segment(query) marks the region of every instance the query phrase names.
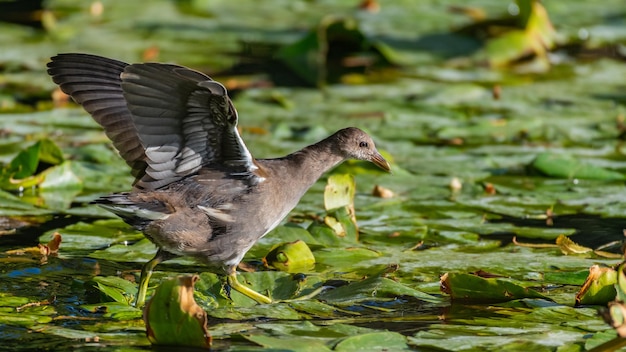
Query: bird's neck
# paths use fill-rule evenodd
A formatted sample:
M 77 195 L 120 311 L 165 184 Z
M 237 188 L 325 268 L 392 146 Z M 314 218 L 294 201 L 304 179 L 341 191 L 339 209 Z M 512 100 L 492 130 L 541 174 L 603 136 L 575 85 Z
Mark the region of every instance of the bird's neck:
M 273 166 L 269 169 L 278 174 L 273 175 L 289 183 L 291 188 L 290 192 L 299 197 L 303 194 L 326 172 L 344 160 L 344 157 L 337 152 L 333 147 L 336 143 L 333 141 L 332 136 L 328 138 L 279 159 L 271 159 L 259 160 L 263 165 Z
M 329 137 L 317 143 L 304 148 L 301 150 L 287 156 L 286 159 L 293 166 L 289 167 L 294 171 L 292 176 L 307 181 L 307 189 L 312 185 L 326 172 L 343 161 L 344 157 L 342 156 L 333 149 L 334 143 Z

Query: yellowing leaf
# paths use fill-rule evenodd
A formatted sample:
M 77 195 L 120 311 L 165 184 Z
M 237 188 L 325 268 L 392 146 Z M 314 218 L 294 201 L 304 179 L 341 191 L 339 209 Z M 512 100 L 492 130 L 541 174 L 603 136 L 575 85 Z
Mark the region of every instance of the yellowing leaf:
M 556 32 L 550 21 L 547 11 L 539 1 L 535 0 L 527 0 L 525 1 L 520 1 L 520 7 L 530 11 L 522 11 L 521 16 L 523 29 L 510 31 L 497 38 L 490 41 L 487 45 L 486 49 L 490 65 L 497 67 L 505 66 L 516 60 L 520 59 L 532 53 L 546 62 L 548 62 L 545 58 L 547 50 L 554 47 L 556 36 Z
M 347 206 L 353 209 L 353 203 L 356 187 L 354 177 L 349 174 L 334 174 L 329 177 L 324 192 L 324 204 L 327 211 L 342 207 Z
M 589 275 L 580 290 L 576 296 L 576 305 L 595 304 L 600 305 L 604 305 L 615 299 L 616 293 L 615 284 L 617 281 L 617 273 L 614 269 L 606 267 L 600 267 L 597 265 L 592 265 L 589 270 Z
M 564 235 L 559 235 L 556 240 L 556 244 L 560 249 L 562 253 L 566 255 L 575 254 L 582 254 L 594 251 L 590 248 L 579 245 L 573 241 L 568 237 Z
M 310 249 L 304 241 L 298 240 L 290 243 L 283 243 L 273 247 L 263 260 L 265 264 L 282 271 L 294 273 L 296 272 L 309 271 L 315 266 L 315 258 Z

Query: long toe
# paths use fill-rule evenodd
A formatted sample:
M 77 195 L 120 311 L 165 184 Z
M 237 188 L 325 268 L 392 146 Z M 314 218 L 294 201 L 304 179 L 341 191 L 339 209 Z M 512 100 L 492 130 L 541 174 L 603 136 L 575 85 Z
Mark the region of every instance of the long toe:
M 261 304 L 269 304 L 273 302 L 273 300 L 267 296 L 261 294 L 253 290 L 248 287 L 241 284 L 237 279 L 237 273 L 232 273 L 227 276 L 227 282 L 230 287 L 234 290 L 252 299 Z

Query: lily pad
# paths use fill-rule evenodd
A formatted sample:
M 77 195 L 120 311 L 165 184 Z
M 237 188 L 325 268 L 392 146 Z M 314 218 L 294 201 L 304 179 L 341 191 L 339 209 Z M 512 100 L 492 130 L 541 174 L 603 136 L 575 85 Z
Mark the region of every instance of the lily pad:
M 540 298 L 549 300 L 549 298 L 530 288 L 524 287 L 511 281 L 497 278 L 485 278 L 470 274 L 454 273 L 445 273 L 441 279 L 441 285 L 442 291 L 450 295 L 451 299 L 455 301 L 492 302 L 501 302 L 524 298 Z
M 558 155 L 549 153 L 542 153 L 536 157 L 530 166 L 531 168 L 544 175 L 552 177 L 574 179 L 572 178 L 607 180 L 624 180 L 624 175 L 618 172 L 587 164 L 582 162 L 571 156 Z

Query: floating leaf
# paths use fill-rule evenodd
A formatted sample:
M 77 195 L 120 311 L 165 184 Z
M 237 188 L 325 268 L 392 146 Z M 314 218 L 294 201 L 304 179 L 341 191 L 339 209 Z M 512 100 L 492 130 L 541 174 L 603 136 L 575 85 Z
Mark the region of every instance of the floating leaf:
M 613 171 L 583 163 L 571 156 L 548 153 L 540 153 L 530 165 L 532 169 L 544 175 L 552 177 L 573 179 L 574 178 L 585 179 L 608 180 L 622 180 L 625 178 L 623 174 Z
M 360 263 L 369 260 L 381 257 L 381 253 L 371 249 L 359 247 L 345 247 L 340 249 L 334 248 L 321 249 L 314 252 L 315 254 L 317 262 L 333 268 L 336 270 L 344 270 L 347 268 L 354 268 Z
M 547 50 L 552 49 L 555 43 L 556 36 L 556 32 L 550 21 L 547 11 L 539 1 L 535 0 L 517 0 L 520 7 L 520 12 L 519 17 L 521 30 L 512 30 L 488 42 L 486 49 L 490 64 L 495 67 L 499 67 L 504 66 L 524 57 L 532 54 L 547 63 L 546 54 Z
M 349 174 L 333 174 L 328 177 L 327 183 L 324 190 L 324 206 L 327 211 L 333 210 L 342 207 L 348 207 L 353 213 L 354 209 L 354 199 L 356 187 L 355 180 L 353 176 Z
M 316 340 L 308 341 L 305 343 L 301 343 L 302 339 L 294 338 L 277 337 L 262 335 L 247 335 L 246 339 L 271 350 L 284 351 L 307 352 L 320 352 L 333 351 L 322 341 Z
M 576 296 L 576 305 L 604 305 L 616 298 L 616 292 L 615 285 L 617 281 L 617 273 L 614 269 L 606 267 L 601 267 L 597 265 L 594 265 L 589 268 L 589 275 Z
M 472 274 L 456 273 L 446 273 L 441 278 L 441 290 L 449 295 L 453 301 L 497 302 L 504 302 L 517 299 L 526 298 L 538 298 L 549 299 L 535 290 L 521 286 L 513 282 L 502 279 L 494 278 L 483 278 Z
M 556 244 L 560 249 L 562 253 L 566 255 L 577 254 L 582 254 L 594 251 L 590 248 L 579 245 L 573 241 L 568 237 L 564 235 L 559 235 L 556 240 Z
M 338 245 L 344 243 L 358 243 L 358 228 L 353 215 L 348 207 L 340 207 L 328 212 L 324 217 L 322 222 L 314 222 L 306 229 L 320 242 L 329 245 Z
M 315 266 L 315 258 L 310 249 L 304 241 L 298 240 L 296 241 L 277 245 L 268 253 L 264 259 L 264 263 L 279 270 L 292 273 L 309 271 Z
M 158 286 L 152 298 L 147 302 L 144 312 L 144 319 L 146 326 L 146 334 L 151 343 L 156 345 L 185 346 L 205 348 L 211 348 L 211 338 L 207 324 L 208 319 L 206 313 L 195 301 L 193 297 L 194 285 L 199 278 L 195 276 L 182 276 L 164 282 Z
M 57 254 L 59 250 L 60 245 L 62 241 L 62 236 L 57 232 L 55 232 L 51 240 L 46 244 L 38 244 L 37 247 L 32 247 L 10 250 L 5 252 L 6 254 L 11 255 L 23 255 L 28 254 L 32 256 L 43 257 L 53 254 Z
M 64 160 L 62 152 L 56 144 L 48 139 L 42 139 L 19 153 L 2 171 L 0 175 L 0 184 L 3 189 L 13 190 L 31 187 L 42 183 L 45 179 L 45 174 L 36 174 L 42 164 L 57 165 L 61 164 Z
M 121 303 L 117 302 L 101 302 L 96 304 L 89 304 L 81 305 L 81 308 L 91 313 L 95 313 L 100 314 L 104 317 L 126 322 L 130 320 L 138 319 L 142 319 L 142 309 L 134 307 L 126 302 Z M 144 333 L 144 328 L 142 323 L 141 329 Z
M 622 302 L 626 302 L 626 274 L 624 271 L 626 268 L 626 264 L 622 263 L 619 267 L 617 271 L 617 281 L 615 287 L 616 293 L 616 297 L 614 298 L 618 301 Z
M 409 296 L 431 303 L 442 303 L 441 299 L 386 278 L 380 277 L 373 277 L 360 281 L 354 282 L 344 286 L 339 287 L 322 294 L 319 298 L 325 301 L 330 302 L 348 304 L 352 304 L 356 302 L 364 300 L 396 298 L 400 296 Z
M 399 333 L 387 331 L 385 332 L 376 332 L 348 337 L 341 340 L 334 346 L 333 351 L 373 351 L 409 351 L 413 349 L 410 349 L 406 342 L 406 337 Z
M 97 276 L 85 283 L 85 286 L 89 292 L 94 289 L 100 293 L 99 302 L 114 302 L 123 303 L 128 305 L 134 300 L 134 296 L 137 290 L 136 285 L 122 278 L 114 276 L 105 277 Z

